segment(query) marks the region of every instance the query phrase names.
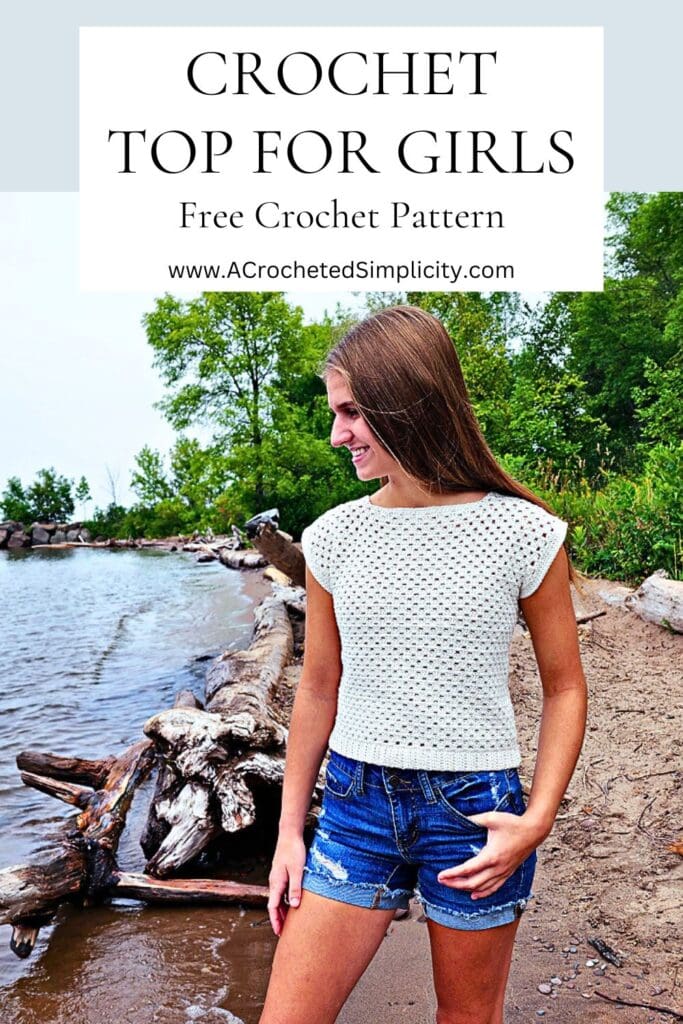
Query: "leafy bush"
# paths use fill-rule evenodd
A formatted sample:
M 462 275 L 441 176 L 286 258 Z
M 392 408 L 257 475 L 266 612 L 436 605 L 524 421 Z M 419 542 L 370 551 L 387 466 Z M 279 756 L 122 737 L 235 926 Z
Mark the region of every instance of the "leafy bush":
M 526 465 L 522 459 L 505 459 L 506 468 L 547 501 L 556 513 L 570 524 L 570 549 L 578 568 L 592 575 L 638 582 L 658 569 L 664 569 L 675 579 L 683 579 L 683 444 L 676 446 L 658 445 L 652 448 L 646 458 L 642 474 L 633 481 L 621 475 L 606 473 L 602 487 L 593 490 L 586 481 L 572 487 L 553 488 L 548 473 Z

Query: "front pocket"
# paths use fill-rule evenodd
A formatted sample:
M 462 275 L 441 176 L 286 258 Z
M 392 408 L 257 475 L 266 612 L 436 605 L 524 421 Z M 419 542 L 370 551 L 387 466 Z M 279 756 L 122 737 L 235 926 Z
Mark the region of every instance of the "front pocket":
M 511 800 L 510 786 L 505 772 L 470 773 L 458 775 L 449 780 L 441 777 L 433 782 L 433 789 L 441 805 L 468 830 L 480 834 L 487 829 L 469 820 L 469 816 L 496 811 L 504 811 L 510 806 Z
M 349 776 L 336 765 L 332 763 L 328 763 L 325 776 L 325 791 L 338 798 L 344 799 L 350 796 L 354 788 L 354 776 Z

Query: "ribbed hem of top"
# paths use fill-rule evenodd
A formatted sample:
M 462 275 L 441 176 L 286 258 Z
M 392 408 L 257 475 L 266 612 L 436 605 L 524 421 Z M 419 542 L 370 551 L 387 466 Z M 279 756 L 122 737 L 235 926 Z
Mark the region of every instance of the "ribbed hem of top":
M 372 744 L 357 740 L 351 741 L 336 736 L 333 730 L 329 740 L 329 748 L 346 757 L 388 767 L 434 771 L 455 771 L 470 772 L 516 768 L 521 764 L 521 755 L 518 747 L 498 750 L 480 750 L 448 751 L 423 747 L 414 747 L 408 748 L 388 743 L 376 743 Z

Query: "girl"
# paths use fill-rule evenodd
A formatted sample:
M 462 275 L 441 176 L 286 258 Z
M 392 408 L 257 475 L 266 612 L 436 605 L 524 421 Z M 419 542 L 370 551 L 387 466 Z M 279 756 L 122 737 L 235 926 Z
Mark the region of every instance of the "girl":
M 291 719 L 278 841 L 270 875 L 269 915 L 279 941 L 260 1024 L 331 1024 L 376 951 L 393 916 L 416 894 L 427 917 L 440 1024 L 502 1024 L 505 988 L 516 930 L 530 897 L 538 844 L 548 835 L 579 755 L 585 725 L 586 695 L 569 586 L 571 570 L 563 545 L 567 526 L 497 464 L 474 416 L 453 344 L 439 321 L 418 308 L 394 307 L 362 321 L 328 354 L 322 374 L 334 416 L 331 444 L 347 448 L 360 481 L 381 480 L 379 491 L 328 510 L 303 532 L 302 545 L 307 564 L 307 613 L 304 663 Z M 529 628 L 543 686 L 543 708 L 536 765 L 528 803 L 524 801 L 517 769 L 520 759 L 508 686 L 508 654 L 519 603 Z M 330 746 L 321 816 L 309 851 L 304 848 L 303 829 L 319 767 Z

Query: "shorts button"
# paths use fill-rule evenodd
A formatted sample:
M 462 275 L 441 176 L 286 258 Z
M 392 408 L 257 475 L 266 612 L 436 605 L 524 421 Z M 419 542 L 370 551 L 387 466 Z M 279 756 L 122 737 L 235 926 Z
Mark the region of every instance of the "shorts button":
M 400 780 L 398 776 L 393 774 L 388 776 L 388 784 L 393 787 L 397 786 L 399 784 Z

